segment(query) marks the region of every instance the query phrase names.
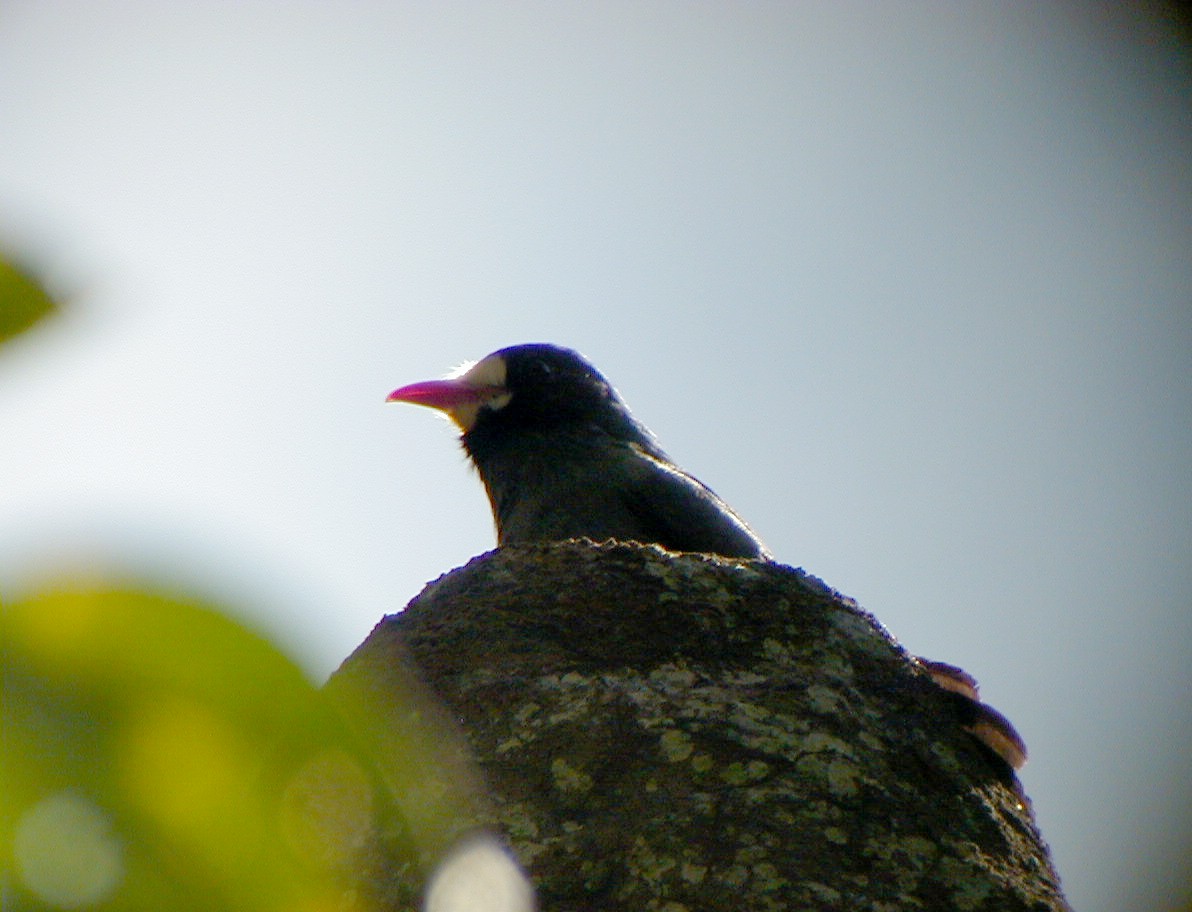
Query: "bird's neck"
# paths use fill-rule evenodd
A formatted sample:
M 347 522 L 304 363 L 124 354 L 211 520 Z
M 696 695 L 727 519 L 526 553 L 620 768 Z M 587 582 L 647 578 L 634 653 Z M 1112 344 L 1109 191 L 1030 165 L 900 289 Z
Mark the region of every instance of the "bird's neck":
M 557 474 L 573 472 L 576 466 L 583 463 L 592 456 L 595 450 L 590 432 L 553 429 L 548 432 L 525 432 L 514 435 L 501 435 L 477 433 L 477 429 L 464 435 L 461 441 L 466 452 L 489 489 L 498 490 L 510 485 L 518 485 L 530 478 L 542 483 Z M 597 436 L 598 443 L 607 443 Z

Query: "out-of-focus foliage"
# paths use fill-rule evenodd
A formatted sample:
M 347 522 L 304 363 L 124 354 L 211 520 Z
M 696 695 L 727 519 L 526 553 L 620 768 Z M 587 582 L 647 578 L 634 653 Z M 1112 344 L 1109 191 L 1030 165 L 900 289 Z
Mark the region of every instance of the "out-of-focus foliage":
M 0 343 L 22 332 L 44 317 L 56 311 L 55 303 L 38 280 L 0 255 Z
M 495 840 L 476 837 L 451 850 L 461 833 L 471 829 L 475 798 L 481 791 L 448 720 L 410 669 L 368 660 L 321 691 L 276 647 L 212 607 L 142 588 L 61 583 L 0 609 L 0 911 L 89 910 L 108 912 L 275 912 L 370 912 L 378 899 L 413 906 L 436 862 L 446 857 L 428 892 L 434 912 L 533 908 L 531 889 L 516 864 Z M 58 309 L 39 281 L 0 257 L 0 345 Z
M 0 867 L 9 872 L 0 886 L 3 909 L 206 910 L 319 910 L 358 908 L 337 878 L 373 825 L 376 794 L 372 772 L 358 760 L 338 715 L 296 666 L 269 643 L 209 607 L 143 592 L 102 588 L 77 588 L 46 592 L 0 609 L 0 732 Z
M 0 608 L 0 907 L 7 911 L 53 909 L 154 910 L 338 910 L 363 908 L 343 886 L 355 853 L 374 828 L 378 781 L 344 729 L 343 716 L 280 650 L 211 607 L 146 591 L 65 585 Z M 39 281 L 0 258 L 0 343 L 14 336 L 57 309 Z

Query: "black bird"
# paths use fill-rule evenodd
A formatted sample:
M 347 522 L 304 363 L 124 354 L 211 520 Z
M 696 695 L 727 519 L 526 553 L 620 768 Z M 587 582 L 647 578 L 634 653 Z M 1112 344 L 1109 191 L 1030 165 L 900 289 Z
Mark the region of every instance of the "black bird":
M 498 350 L 451 378 L 412 384 L 390 393 L 388 400 L 426 405 L 446 412 L 462 430 L 462 444 L 485 485 L 494 515 L 499 545 L 586 537 L 597 541 L 613 539 L 655 543 L 672 550 L 706 552 L 731 557 L 768 559 L 772 555 L 753 531 L 714 492 L 671 462 L 651 432 L 635 418 L 610 382 L 576 351 L 548 344 L 525 344 Z
M 416 383 L 396 389 L 387 400 L 424 405 L 445 411 L 462 430 L 462 443 L 486 487 L 495 520 L 499 545 L 584 537 L 598 541 L 613 539 L 659 544 L 671 550 L 704 552 L 730 557 L 772 559 L 771 553 L 746 523 L 709 488 L 671 462 L 651 432 L 635 418 L 612 385 L 578 352 L 549 344 L 525 344 L 498 350 L 447 379 Z M 920 665 L 936 685 L 953 695 L 962 725 L 1014 769 L 1026 761 L 1026 746 L 1006 718 L 980 701 L 975 680 L 955 666 L 919 659 Z

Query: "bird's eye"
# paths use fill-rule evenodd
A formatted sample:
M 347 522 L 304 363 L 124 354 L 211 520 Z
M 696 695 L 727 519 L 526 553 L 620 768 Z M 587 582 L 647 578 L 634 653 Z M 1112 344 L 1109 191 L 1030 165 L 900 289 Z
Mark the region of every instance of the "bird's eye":
M 529 376 L 533 377 L 535 383 L 542 385 L 551 385 L 555 382 L 557 370 L 555 366 L 545 361 L 538 360 L 531 363 L 529 371 Z

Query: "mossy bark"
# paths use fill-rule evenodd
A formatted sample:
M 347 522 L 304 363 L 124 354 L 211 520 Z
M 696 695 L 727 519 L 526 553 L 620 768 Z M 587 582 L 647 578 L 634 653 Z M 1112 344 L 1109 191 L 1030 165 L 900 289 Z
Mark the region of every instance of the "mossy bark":
M 461 777 L 479 795 L 442 830 L 450 833 L 480 826 L 500 831 L 533 879 L 543 912 L 594 910 L 790 910 L 794 909 L 1061 910 L 1068 908 L 1024 795 L 1008 766 L 964 730 L 955 700 L 941 689 L 871 616 L 812 577 L 785 565 L 674 554 L 649 546 L 576 542 L 491 551 L 429 585 L 402 613 L 385 618 L 334 678 L 331 687 L 376 686 L 377 669 L 399 664 L 421 680 L 462 729 L 462 741 L 447 739 L 443 766 L 479 770 Z M 390 849 L 379 837 L 369 867 L 375 877 Z

